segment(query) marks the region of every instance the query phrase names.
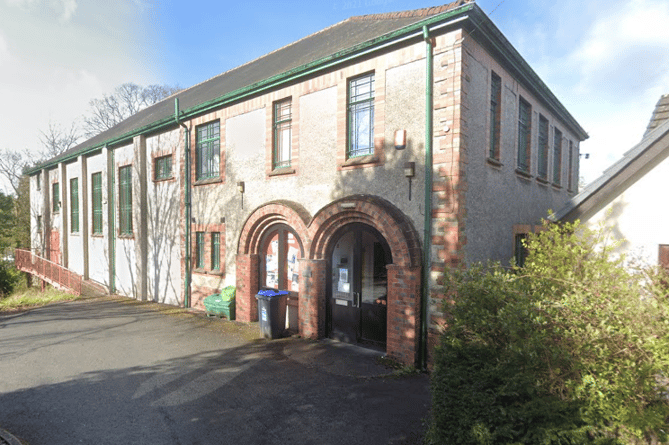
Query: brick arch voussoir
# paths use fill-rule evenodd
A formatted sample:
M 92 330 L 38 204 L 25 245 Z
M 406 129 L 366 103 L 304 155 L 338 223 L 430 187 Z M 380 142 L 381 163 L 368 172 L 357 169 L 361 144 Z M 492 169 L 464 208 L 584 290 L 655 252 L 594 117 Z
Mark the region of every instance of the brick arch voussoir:
M 309 253 L 309 258 L 316 259 L 325 259 L 326 249 L 336 232 L 344 225 L 355 223 L 362 223 L 370 226 L 378 230 L 388 243 L 393 255 L 393 264 L 404 267 L 418 267 L 421 263 L 420 244 L 417 232 L 408 218 L 400 211 L 390 203 L 380 198 L 360 195 L 337 200 L 319 211 L 309 225 L 309 231 L 311 242 Z M 339 207 L 342 200 L 356 205 L 352 208 L 344 210 Z
M 305 210 L 298 204 L 283 201 L 269 203 L 259 207 L 248 217 L 242 229 L 239 240 L 237 254 L 258 254 L 259 244 L 261 237 L 271 226 L 282 223 L 287 225 L 292 228 L 300 239 L 306 252 L 308 252 L 310 239 L 307 228 L 306 222 L 309 218 Z

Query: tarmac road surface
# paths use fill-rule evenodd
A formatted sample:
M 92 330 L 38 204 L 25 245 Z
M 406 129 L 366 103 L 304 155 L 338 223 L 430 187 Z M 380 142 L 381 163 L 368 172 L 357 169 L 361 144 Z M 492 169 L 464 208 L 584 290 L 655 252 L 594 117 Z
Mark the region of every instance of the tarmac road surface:
M 330 341 L 315 342 L 296 338 L 269 341 L 256 339 L 259 326 L 211 318 L 155 304 L 140 304 L 133 300 L 106 297 L 47 306 L 21 313 L 0 314 L 0 427 L 34 445 L 91 444 L 418 444 L 429 409 L 429 383 L 426 375 L 386 376 L 393 371 L 381 365 L 380 353 Z

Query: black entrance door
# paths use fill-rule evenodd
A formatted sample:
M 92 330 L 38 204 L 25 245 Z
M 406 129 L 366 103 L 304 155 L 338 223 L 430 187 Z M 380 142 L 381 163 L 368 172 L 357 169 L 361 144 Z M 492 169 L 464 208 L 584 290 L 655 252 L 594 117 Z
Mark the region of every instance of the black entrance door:
M 331 277 L 329 297 L 329 324 L 331 337 L 348 343 L 365 343 L 385 347 L 386 339 L 387 313 L 387 274 L 386 265 L 391 263 L 390 252 L 386 242 L 378 232 L 370 227 L 360 224 L 348 226 L 341 233 L 332 249 L 331 260 Z

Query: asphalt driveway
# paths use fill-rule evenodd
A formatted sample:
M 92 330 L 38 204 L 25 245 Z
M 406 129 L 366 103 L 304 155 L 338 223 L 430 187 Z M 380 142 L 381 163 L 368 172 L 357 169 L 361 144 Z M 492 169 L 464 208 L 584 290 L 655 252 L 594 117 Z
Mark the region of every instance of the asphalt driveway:
M 0 426 L 33 445 L 48 444 L 356 444 L 417 444 L 429 409 L 429 384 L 426 375 L 390 376 L 375 352 L 327 341 L 315 342 L 300 339 L 258 340 L 258 326 L 220 320 L 157 305 L 107 297 L 48 306 L 19 314 L 0 315 Z

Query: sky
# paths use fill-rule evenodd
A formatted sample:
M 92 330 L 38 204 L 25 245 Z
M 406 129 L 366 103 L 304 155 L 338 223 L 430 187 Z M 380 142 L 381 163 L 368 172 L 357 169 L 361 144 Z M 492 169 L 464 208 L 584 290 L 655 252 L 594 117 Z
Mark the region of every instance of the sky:
M 217 0 L 113 0 L 0 0 L 0 149 L 41 151 L 40 134 L 52 125 L 68 128 L 88 111 L 89 101 L 110 93 L 121 83 L 178 85 L 184 89 L 352 16 L 422 8 L 441 4 L 436 0 L 407 0 L 261 1 L 232 2 Z M 582 182 L 590 182 L 640 141 L 660 95 L 669 93 L 669 6 L 667 0 L 480 0 L 476 2 L 588 133 L 590 138 L 581 144 L 581 153 L 589 153 L 589 159 L 581 159 Z

